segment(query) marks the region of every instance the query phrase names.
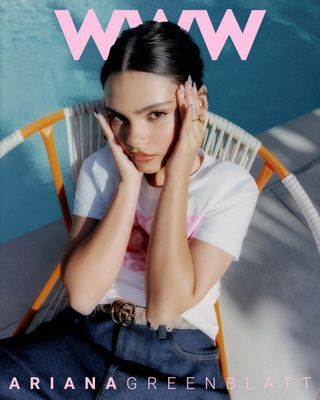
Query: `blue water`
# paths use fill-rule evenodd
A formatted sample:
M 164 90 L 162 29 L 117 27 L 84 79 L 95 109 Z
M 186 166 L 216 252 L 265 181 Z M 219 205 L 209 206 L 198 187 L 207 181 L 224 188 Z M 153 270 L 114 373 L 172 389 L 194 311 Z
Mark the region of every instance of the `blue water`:
M 319 70 L 320 66 L 320 36 L 319 27 L 320 13 L 318 0 L 310 0 L 302 4 L 300 0 L 214 1 L 181 1 L 177 2 L 167 1 L 65 1 L 14 0 L 1 3 L 0 18 L 1 49 L 0 70 L 1 100 L 0 109 L 1 119 L 0 138 L 4 137 L 10 132 L 69 104 L 101 97 L 102 93 L 99 83 L 99 73 L 103 60 L 91 40 L 79 61 L 73 60 L 53 11 L 57 9 L 69 9 L 78 29 L 89 7 L 94 9 L 103 27 L 106 27 L 113 9 L 138 9 L 143 20 L 152 19 L 158 8 L 163 8 L 170 21 L 177 22 L 182 9 L 208 9 L 214 28 L 218 26 L 227 8 L 232 8 L 242 29 L 245 24 L 251 9 L 267 9 L 266 15 L 247 61 L 241 61 L 232 43 L 229 39 L 218 60 L 213 62 L 210 57 L 195 23 L 190 32 L 201 48 L 205 64 L 206 80 L 210 95 L 210 110 L 222 115 L 255 134 L 305 113 L 320 106 Z M 0 239 L 3 243 L 56 220 L 61 217 L 42 143 L 39 137 L 34 137 L 7 155 L 1 162 Z M 67 174 L 67 166 L 63 125 L 58 126 L 57 142 L 62 158 L 63 171 Z M 69 187 L 70 200 L 72 203 L 72 192 Z

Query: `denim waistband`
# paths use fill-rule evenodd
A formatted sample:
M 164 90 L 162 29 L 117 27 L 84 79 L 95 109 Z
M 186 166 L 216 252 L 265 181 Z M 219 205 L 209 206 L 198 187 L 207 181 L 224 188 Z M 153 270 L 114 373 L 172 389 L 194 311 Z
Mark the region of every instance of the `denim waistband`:
M 98 304 L 92 314 L 93 315 L 100 311 L 104 313 L 116 323 L 128 326 L 132 324 L 145 325 L 149 328 L 153 330 L 165 329 L 169 331 L 173 329 L 199 329 L 193 325 L 189 322 L 180 316 L 173 321 L 164 325 L 153 325 L 147 320 L 146 315 L 146 308 L 134 304 L 121 299 L 117 299 L 111 303 L 103 304 Z

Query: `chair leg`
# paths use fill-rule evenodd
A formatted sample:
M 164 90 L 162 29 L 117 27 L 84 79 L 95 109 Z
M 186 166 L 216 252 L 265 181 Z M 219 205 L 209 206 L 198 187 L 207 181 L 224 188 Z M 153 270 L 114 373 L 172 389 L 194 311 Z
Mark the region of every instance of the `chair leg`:
M 225 382 L 227 382 L 228 372 L 226 353 L 225 348 L 223 334 L 222 323 L 219 304 L 219 303 L 218 299 L 214 305 L 217 318 L 219 329 L 216 339 L 216 343 L 218 348 L 219 348 L 220 358 L 219 363 L 220 361 L 220 368 Z M 229 390 L 230 400 L 231 398 L 231 394 Z
M 39 310 L 42 305 L 46 300 L 56 283 L 60 275 L 60 262 L 56 267 L 43 287 L 36 298 L 31 306 L 25 314 L 22 320 L 14 332 L 13 336 L 17 336 L 17 335 L 25 332 L 29 326 Z

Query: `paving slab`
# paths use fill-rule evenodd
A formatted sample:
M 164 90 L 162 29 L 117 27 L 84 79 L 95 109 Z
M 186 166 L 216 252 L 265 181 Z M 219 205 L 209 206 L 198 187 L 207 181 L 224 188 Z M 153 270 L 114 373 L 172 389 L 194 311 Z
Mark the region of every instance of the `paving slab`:
M 260 141 L 279 158 L 280 161 L 292 172 L 297 171 L 320 159 L 320 107 L 307 114 L 299 117 L 263 132 L 257 136 Z M 252 175 L 256 176 L 259 165 L 258 163 L 252 167 Z M 279 180 L 275 175 L 269 181 L 268 186 Z
M 236 377 L 238 381 L 233 396 L 235 400 L 266 399 L 279 400 L 306 399 L 315 400 L 320 384 L 320 372 L 319 368 L 320 350 L 320 259 L 310 231 L 297 205 L 287 190 L 276 177 L 273 177 L 260 197 L 244 246 L 240 261 L 232 266 L 223 277 L 223 287 L 221 299 L 221 306 L 225 330 L 225 340 L 228 353 L 229 375 Z M 290 171 L 294 172 L 318 210 L 320 209 L 320 110 L 316 109 L 311 113 L 300 117 L 269 130 L 258 136 L 262 143 L 276 155 Z M 272 378 L 275 389 L 262 389 L 268 377 Z M 311 376 L 312 380 L 307 391 L 302 376 Z M 292 376 L 288 391 L 286 387 L 285 376 Z M 253 169 L 253 174 L 257 176 L 257 165 Z M 249 384 L 245 383 L 245 377 L 249 377 Z M 252 386 L 256 389 L 249 389 L 245 386 Z
M 0 338 L 10 336 L 14 331 L 15 327 L 21 319 L 48 278 L 53 269 L 60 259 L 67 239 L 66 232 L 62 221 L 57 221 L 20 237 L 1 246 L 0 291 Z
M 221 299 L 221 306 L 230 376 L 235 377 L 238 385 L 234 392 L 234 400 L 262 400 L 266 399 L 279 400 L 315 400 L 320 378 L 319 362 L 320 358 L 320 309 L 319 305 L 320 295 L 320 259 L 310 232 L 272 192 L 261 194 L 244 246 L 240 261 L 232 265 L 223 278 L 223 289 Z M 268 376 L 272 379 L 275 389 L 262 390 Z M 303 376 L 312 376 L 309 390 L 305 390 Z M 293 377 L 290 383 L 289 390 L 285 390 L 285 376 Z M 249 377 L 250 385 L 257 389 L 246 389 L 245 377 Z
M 319 214 L 320 212 L 320 157 L 318 160 L 310 165 L 308 169 L 302 171 L 297 173 L 296 176 L 299 181 L 303 186 L 308 195 L 315 207 Z M 306 223 L 304 219 L 303 215 L 292 196 L 284 186 L 285 185 L 275 185 L 272 187 L 270 189 L 280 201 L 288 207 L 288 209 L 304 223 Z

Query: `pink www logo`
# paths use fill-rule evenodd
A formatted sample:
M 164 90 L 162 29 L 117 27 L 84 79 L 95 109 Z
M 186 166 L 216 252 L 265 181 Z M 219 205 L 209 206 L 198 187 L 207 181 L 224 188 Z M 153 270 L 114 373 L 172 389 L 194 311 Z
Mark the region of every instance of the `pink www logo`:
M 214 29 L 207 11 L 205 10 L 183 10 L 177 24 L 186 30 L 189 31 L 194 19 L 196 20 L 203 38 L 212 60 L 217 60 L 229 36 L 233 43 L 241 59 L 246 60 L 249 54 L 265 14 L 266 10 L 252 10 L 247 21 L 245 28 L 242 32 L 231 8 L 227 10 L 217 30 Z M 67 10 L 55 10 L 55 14 L 57 18 L 74 60 L 79 60 L 91 36 L 92 37 L 103 59 L 107 59 L 110 49 L 116 40 L 121 30 L 125 18 L 131 28 L 143 23 L 138 10 L 114 10 L 112 14 L 106 30 L 104 32 L 93 8 L 89 10 L 78 32 L 77 31 L 69 11 Z M 158 9 L 153 19 L 159 22 L 168 21 L 162 9 Z

